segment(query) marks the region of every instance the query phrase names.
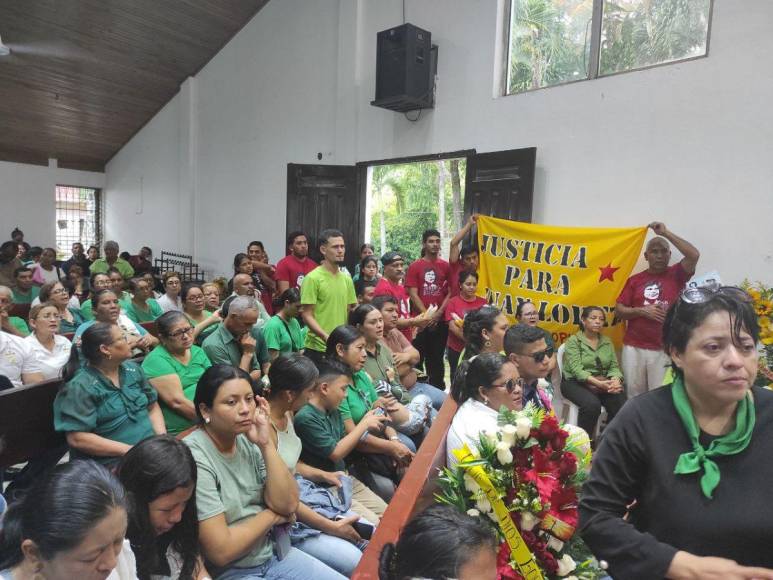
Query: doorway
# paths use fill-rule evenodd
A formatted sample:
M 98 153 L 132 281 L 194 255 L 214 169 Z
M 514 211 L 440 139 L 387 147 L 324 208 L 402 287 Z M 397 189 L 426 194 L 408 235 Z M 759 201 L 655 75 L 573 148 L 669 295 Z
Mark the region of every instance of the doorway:
M 442 256 L 448 257 L 449 241 L 464 223 L 464 198 L 467 157 L 452 157 L 448 158 L 367 166 L 364 240 L 374 246 L 377 255 L 381 255 L 390 250 L 399 251 L 408 264 L 421 256 L 421 233 L 428 229 L 437 229 L 440 233 L 443 246 Z

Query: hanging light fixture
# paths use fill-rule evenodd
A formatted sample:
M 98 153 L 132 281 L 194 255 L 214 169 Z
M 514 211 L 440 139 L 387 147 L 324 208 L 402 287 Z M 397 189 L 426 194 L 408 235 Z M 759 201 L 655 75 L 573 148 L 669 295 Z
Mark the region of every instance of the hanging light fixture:
M 0 39 L 0 56 L 6 56 L 10 54 L 11 53 L 11 49 L 3 43 L 1 37 Z

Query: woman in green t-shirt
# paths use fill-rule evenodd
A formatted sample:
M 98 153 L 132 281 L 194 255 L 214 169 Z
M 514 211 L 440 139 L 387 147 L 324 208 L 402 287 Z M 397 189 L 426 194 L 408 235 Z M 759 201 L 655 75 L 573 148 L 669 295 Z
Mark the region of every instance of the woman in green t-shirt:
M 123 306 L 128 318 L 136 323 L 153 322 L 163 314 L 163 310 L 153 297 L 153 289 L 148 280 L 143 277 L 136 277 L 129 280 L 129 287 L 132 294 L 132 300 L 124 303 Z
M 200 346 L 207 337 L 217 329 L 218 325 L 222 320 L 219 309 L 212 313 L 205 309 L 205 296 L 202 287 L 197 284 L 187 284 L 183 288 L 180 294 L 183 306 L 183 312 L 187 318 L 194 327 L 193 334 L 193 340 L 196 345 Z
M 156 393 L 148 383 L 139 365 L 129 361 L 131 350 L 122 330 L 115 324 L 96 322 L 82 333 L 80 349 L 88 364 L 81 368 L 78 349 L 72 348 L 70 359 L 63 372 L 64 387 L 58 393 L 54 403 L 54 428 L 65 433 L 71 452 L 71 458 L 90 458 L 104 464 L 113 464 L 135 444 L 155 434 L 162 434 L 166 432 Z
M 358 329 L 349 325 L 342 325 L 333 330 L 327 341 L 326 357 L 345 363 L 353 372 L 353 381 L 348 390 L 346 397 L 338 407 L 343 419 L 346 433 L 350 433 L 371 408 L 379 407 L 388 413 L 394 424 L 402 424 L 410 418 L 408 409 L 391 396 L 380 397 L 367 373 L 363 369 L 366 358 L 365 339 Z M 373 436 L 367 438 L 367 444 L 357 450 L 369 453 L 386 455 L 394 459 L 401 465 L 405 466 L 409 465 L 415 451 L 415 444 L 406 436 L 397 432 L 393 427 L 389 426 L 383 431 L 384 438 Z
M 297 319 L 300 305 L 300 294 L 298 288 L 288 288 L 279 297 L 275 299 L 273 304 L 276 314 L 267 322 L 263 329 L 263 334 L 270 357 L 273 362 L 281 354 L 290 354 L 294 352 L 303 352 L 304 341 L 302 331 Z
M 200 544 L 213 576 L 232 579 L 241 578 L 313 578 L 317 580 L 342 580 L 346 578 L 318 560 L 289 545 L 286 523 L 294 522 L 299 503 L 298 486 L 272 440 L 269 407 L 266 400 L 256 395 L 249 375 L 241 369 L 228 365 L 217 364 L 207 370 L 198 383 L 194 400 L 201 427 L 183 439 L 190 448 L 197 465 L 196 499 Z
M 156 323 L 161 344 L 148 354 L 142 363 L 142 367 L 151 385 L 158 393 L 167 430 L 171 434 L 177 434 L 192 426 L 197 418 L 193 403 L 197 381 L 212 364 L 200 347 L 193 345 L 193 327 L 184 314 L 178 311 L 170 311 L 157 318 Z

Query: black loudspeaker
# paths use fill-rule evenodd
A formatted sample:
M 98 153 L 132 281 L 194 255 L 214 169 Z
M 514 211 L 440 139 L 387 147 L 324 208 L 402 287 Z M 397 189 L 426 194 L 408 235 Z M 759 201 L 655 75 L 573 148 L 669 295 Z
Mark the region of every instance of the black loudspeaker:
M 432 46 L 430 32 L 408 23 L 377 33 L 377 45 L 376 94 L 371 105 L 401 112 L 430 108 L 434 107 L 434 81 L 437 59 L 437 47 Z

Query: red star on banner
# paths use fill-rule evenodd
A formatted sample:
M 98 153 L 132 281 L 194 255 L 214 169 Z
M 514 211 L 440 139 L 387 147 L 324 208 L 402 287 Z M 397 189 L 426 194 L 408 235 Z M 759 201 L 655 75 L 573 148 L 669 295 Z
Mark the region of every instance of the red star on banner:
M 608 280 L 614 282 L 614 276 L 613 278 L 615 272 L 621 268 L 617 267 L 612 267 L 610 262 L 607 266 L 603 267 L 599 267 L 600 272 L 599 283 L 603 282 L 604 280 Z

